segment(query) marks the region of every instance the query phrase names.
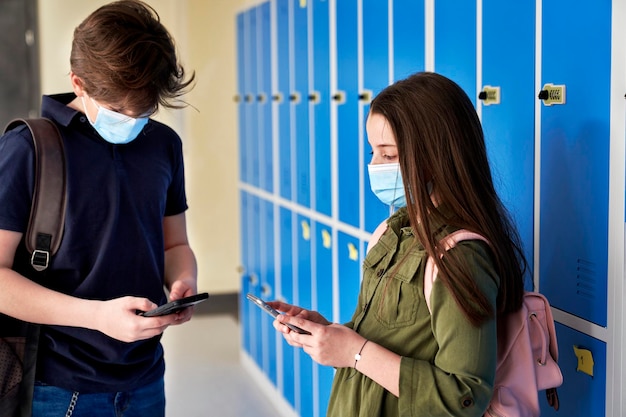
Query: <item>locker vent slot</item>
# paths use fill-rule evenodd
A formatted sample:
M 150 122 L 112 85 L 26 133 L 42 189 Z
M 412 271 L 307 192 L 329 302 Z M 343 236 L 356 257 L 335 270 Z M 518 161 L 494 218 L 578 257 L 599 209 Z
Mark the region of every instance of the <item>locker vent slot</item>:
M 597 277 L 596 267 L 595 263 L 584 259 L 577 259 L 576 291 L 577 295 L 589 299 L 593 299 L 596 297 Z

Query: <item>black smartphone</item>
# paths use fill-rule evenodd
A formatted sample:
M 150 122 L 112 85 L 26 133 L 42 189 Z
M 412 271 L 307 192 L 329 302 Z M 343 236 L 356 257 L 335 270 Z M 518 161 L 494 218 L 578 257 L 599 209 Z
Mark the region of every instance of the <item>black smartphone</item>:
M 273 308 L 264 301 L 258 297 L 257 297 L 252 294 L 248 293 L 246 297 L 256 305 L 270 315 L 275 318 L 281 313 Z M 300 334 L 311 334 L 311 333 L 296 326 L 288 323 L 284 323 L 288 328 Z
M 160 306 L 158 308 L 145 312 L 138 312 L 137 314 L 147 317 L 161 316 L 175 313 L 208 299 L 209 294 L 205 292 L 180 299 L 176 300 Z

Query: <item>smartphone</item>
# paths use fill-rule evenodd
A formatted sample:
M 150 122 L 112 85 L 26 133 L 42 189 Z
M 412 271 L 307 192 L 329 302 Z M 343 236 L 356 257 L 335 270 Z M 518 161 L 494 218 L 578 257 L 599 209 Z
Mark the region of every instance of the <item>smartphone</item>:
M 175 313 L 208 299 L 209 294 L 205 292 L 180 299 L 176 300 L 160 306 L 158 308 L 145 312 L 139 312 L 136 314 L 148 317 L 162 316 Z
M 281 313 L 273 308 L 264 301 L 257 297 L 252 294 L 248 293 L 246 297 L 270 315 L 275 318 Z M 296 326 L 288 323 L 283 323 L 290 329 L 300 334 L 311 334 L 311 333 Z

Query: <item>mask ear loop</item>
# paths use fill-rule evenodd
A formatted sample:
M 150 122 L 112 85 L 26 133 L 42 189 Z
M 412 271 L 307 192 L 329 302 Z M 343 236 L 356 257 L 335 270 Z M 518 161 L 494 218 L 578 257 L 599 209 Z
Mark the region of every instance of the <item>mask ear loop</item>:
M 85 113 L 85 115 L 89 121 L 91 123 L 95 123 L 95 119 L 94 122 L 91 122 L 91 119 L 89 117 L 86 106 L 85 101 L 84 95 L 80 97 L 83 105 L 83 109 Z M 96 118 L 97 120 L 97 115 Z
M 396 178 L 394 182 L 394 192 L 392 200 L 392 202 L 390 205 L 389 216 L 393 215 L 395 212 L 395 206 L 393 202 L 395 202 L 395 198 L 397 189 L 397 181 L 399 177 L 400 167 L 398 163 L 398 168 L 396 172 Z

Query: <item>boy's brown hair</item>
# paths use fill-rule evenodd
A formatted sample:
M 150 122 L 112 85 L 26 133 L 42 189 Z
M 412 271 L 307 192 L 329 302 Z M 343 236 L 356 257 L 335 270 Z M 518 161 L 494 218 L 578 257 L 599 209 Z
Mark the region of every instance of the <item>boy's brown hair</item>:
M 183 108 L 186 104 L 178 98 L 187 92 L 195 77 L 194 73 L 186 80 L 184 68 L 178 63 L 176 50 L 173 39 L 167 30 L 161 23 L 157 12 L 150 6 L 139 0 L 121 0 L 102 6 L 91 14 L 75 29 L 70 58 L 71 71 L 82 80 L 84 90 L 92 97 L 100 102 L 114 105 L 118 111 L 128 110 L 141 114 L 152 114 L 161 106 L 172 108 Z

